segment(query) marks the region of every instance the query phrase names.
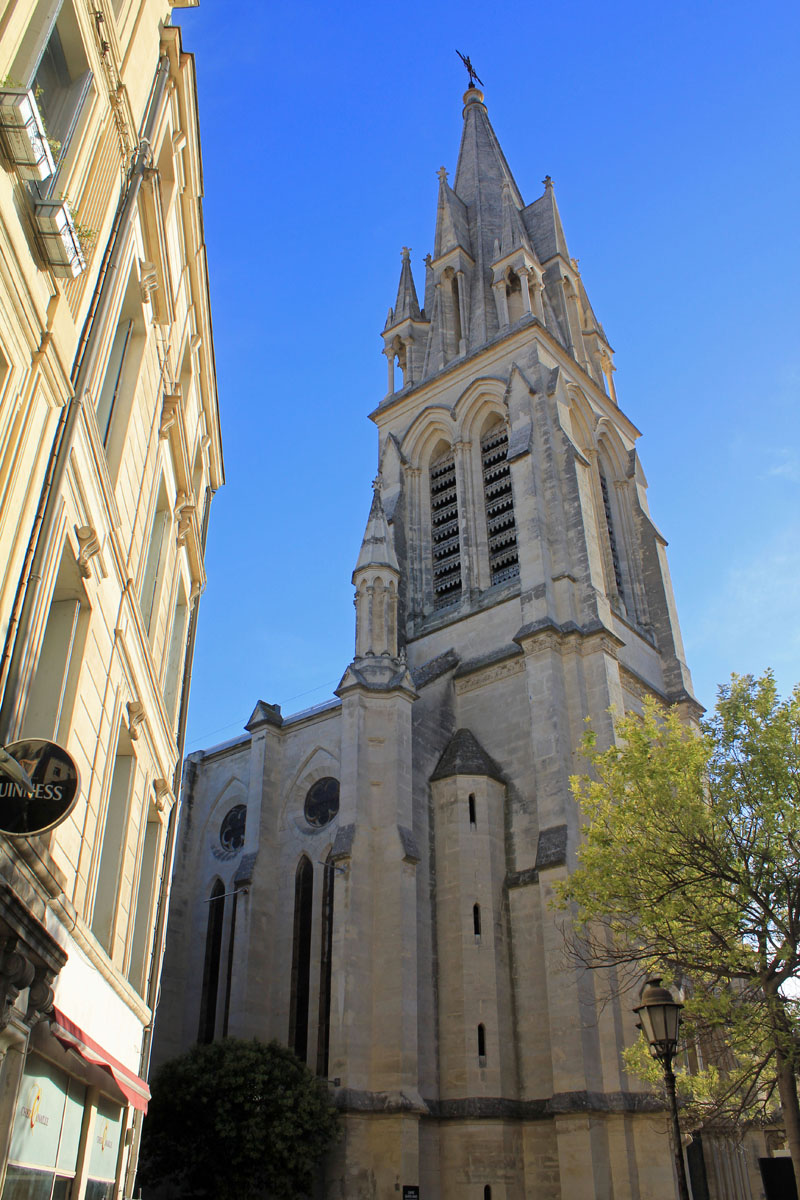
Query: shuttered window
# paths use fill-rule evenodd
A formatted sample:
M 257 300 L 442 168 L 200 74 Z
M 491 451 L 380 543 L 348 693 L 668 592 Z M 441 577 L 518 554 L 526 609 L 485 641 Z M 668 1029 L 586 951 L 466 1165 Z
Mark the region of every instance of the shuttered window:
M 432 463 L 430 471 L 434 608 L 439 609 L 448 607 L 459 602 L 462 588 L 459 525 L 454 455 L 450 449 Z
M 496 424 L 481 439 L 481 448 L 488 537 L 490 576 L 493 585 L 519 576 L 517 536 L 509 465 L 507 461 L 508 435 L 504 425 Z

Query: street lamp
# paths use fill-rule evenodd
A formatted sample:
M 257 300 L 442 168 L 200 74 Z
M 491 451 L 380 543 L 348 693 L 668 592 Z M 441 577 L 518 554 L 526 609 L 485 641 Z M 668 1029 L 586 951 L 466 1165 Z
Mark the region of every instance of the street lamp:
M 678 1186 L 679 1200 L 689 1200 L 689 1195 L 678 1119 L 675 1075 L 672 1069 L 672 1064 L 677 1048 L 682 1002 L 676 1000 L 668 989 L 661 986 L 661 978 L 657 977 L 647 981 L 640 994 L 640 1005 L 633 1010 L 641 1019 L 637 1028 L 642 1029 L 650 1047 L 651 1055 L 662 1063 L 670 1111 L 673 1144 Z

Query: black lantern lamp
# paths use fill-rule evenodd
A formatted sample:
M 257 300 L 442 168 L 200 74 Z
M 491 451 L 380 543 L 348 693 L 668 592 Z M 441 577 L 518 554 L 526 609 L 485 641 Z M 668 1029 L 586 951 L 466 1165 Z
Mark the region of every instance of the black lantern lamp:
M 689 1200 L 689 1196 L 677 1109 L 676 1082 L 672 1064 L 677 1048 L 680 1020 L 683 1003 L 675 998 L 670 990 L 661 986 L 661 978 L 650 979 L 644 986 L 640 994 L 640 1005 L 634 1009 L 640 1020 L 639 1027 L 648 1041 L 652 1056 L 661 1062 L 664 1070 L 665 1082 L 670 1111 L 672 1135 L 679 1196 L 680 1200 Z

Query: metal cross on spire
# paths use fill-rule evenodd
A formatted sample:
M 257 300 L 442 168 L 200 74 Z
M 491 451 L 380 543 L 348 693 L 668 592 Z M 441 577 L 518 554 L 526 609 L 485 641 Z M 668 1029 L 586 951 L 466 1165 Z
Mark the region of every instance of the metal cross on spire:
M 469 87 L 471 88 L 475 86 L 475 82 L 479 83 L 481 86 L 485 86 L 475 70 L 468 55 L 466 56 L 456 49 L 456 52 L 464 64 L 469 74 Z

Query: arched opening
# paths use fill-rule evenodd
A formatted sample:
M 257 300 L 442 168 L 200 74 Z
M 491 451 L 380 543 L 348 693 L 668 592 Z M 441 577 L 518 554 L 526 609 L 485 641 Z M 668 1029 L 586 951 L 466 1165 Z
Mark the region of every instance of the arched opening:
M 483 1192 L 484 1200 L 491 1200 L 492 1194 L 491 1185 L 486 1185 Z
M 327 1078 L 329 1062 L 331 987 L 331 975 L 335 869 L 328 854 L 325 864 L 323 879 L 320 978 L 319 1021 L 317 1055 L 317 1075 Z
M 313 870 L 310 860 L 304 854 L 296 871 L 290 1014 L 289 1045 L 302 1061 L 306 1061 L 308 1034 L 312 916 Z
M 464 336 L 462 327 L 460 293 L 460 288 L 457 275 L 454 272 L 451 277 L 451 288 L 453 311 L 453 323 L 455 347 L 455 354 L 458 355 L 462 353 L 462 343 Z
M 473 928 L 476 941 L 480 941 L 481 933 L 481 912 L 479 903 L 475 903 L 473 906 Z
M 438 453 L 430 463 L 430 492 L 434 609 L 445 608 L 458 603 L 461 597 L 461 565 L 457 491 L 454 452 L 448 445 Z
M 198 1029 L 198 1043 L 205 1044 L 212 1042 L 215 1035 L 218 987 L 223 924 L 225 887 L 219 879 L 213 886 L 208 902 L 208 914 L 199 1024 Z
M 477 827 L 476 814 L 476 802 L 474 794 L 470 794 L 468 798 L 468 802 L 469 820 L 471 828 L 474 829 Z
M 617 593 L 623 604 L 625 599 L 618 541 L 616 532 L 609 488 L 606 476 L 602 465 L 598 464 L 600 484 L 606 528 L 609 542 L 612 566 Z
M 486 1066 L 486 1051 L 485 1028 L 483 1024 L 479 1024 L 477 1028 L 477 1037 L 479 1066 Z
M 513 270 L 509 270 L 506 281 L 506 293 L 509 321 L 513 325 L 522 318 L 524 311 L 521 283 L 519 276 Z
M 510 469 L 507 459 L 508 449 L 508 434 L 504 422 L 498 421 L 491 425 L 481 438 L 481 448 L 488 541 L 490 581 L 494 585 L 519 576 L 517 537 Z

